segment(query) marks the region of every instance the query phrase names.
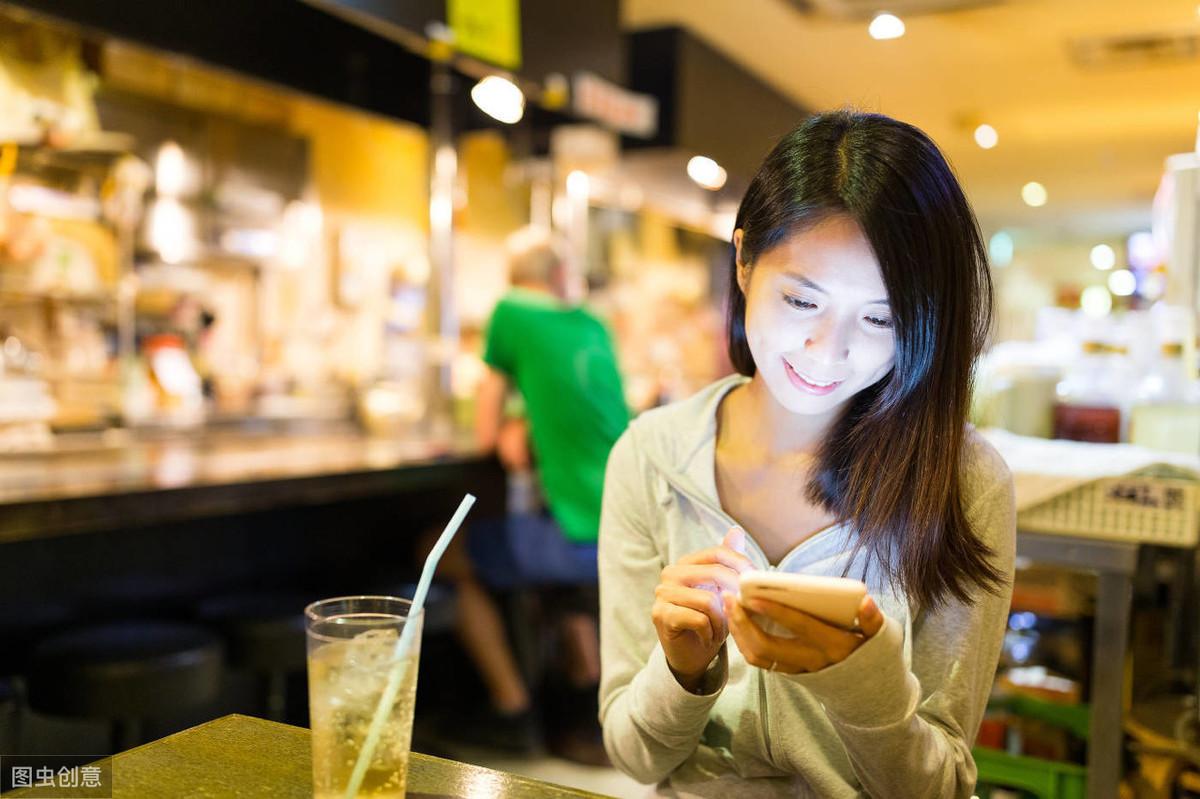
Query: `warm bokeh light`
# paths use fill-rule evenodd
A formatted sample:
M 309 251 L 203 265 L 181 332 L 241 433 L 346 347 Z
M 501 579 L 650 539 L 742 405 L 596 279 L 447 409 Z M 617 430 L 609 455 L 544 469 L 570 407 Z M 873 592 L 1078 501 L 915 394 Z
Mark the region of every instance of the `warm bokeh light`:
M 452 224 L 454 211 L 454 176 L 457 171 L 457 156 L 455 148 L 451 145 L 442 145 L 436 150 L 434 158 L 434 176 L 430 196 L 430 221 L 434 230 L 444 233 L 450 230 Z
M 905 34 L 905 23 L 898 17 L 888 13 L 880 13 L 874 17 L 869 27 L 869 35 L 876 40 L 884 40 L 900 38 Z
M 519 87 L 504 77 L 493 75 L 482 78 L 471 90 L 471 97 L 475 104 L 491 117 L 508 124 L 515 124 L 524 116 L 525 98 Z
M 167 141 L 160 148 L 155 159 L 155 187 L 157 194 L 161 197 L 173 198 L 181 195 L 187 187 L 188 177 L 188 166 L 187 159 L 181 147 L 173 141 Z
M 1021 192 L 1022 199 L 1028 205 L 1032 207 L 1040 207 L 1045 205 L 1048 199 L 1047 191 L 1043 185 L 1035 181 L 1031 181 L 1023 186 Z
M 566 181 L 566 187 L 568 196 L 575 199 L 581 199 L 586 201 L 589 191 L 589 179 L 587 173 L 580 170 L 574 170 L 568 174 Z
M 1090 261 L 1093 267 L 1104 272 L 1110 270 L 1114 267 L 1116 260 L 1115 251 L 1109 245 L 1103 244 L 1099 244 L 1092 248 L 1090 254 Z
M 998 134 L 993 126 L 986 124 L 981 124 L 974 130 L 974 138 L 979 147 L 986 149 L 992 149 L 998 144 Z
M 704 188 L 715 191 L 723 187 L 727 179 L 727 174 L 725 169 L 712 159 L 704 156 L 695 156 L 688 161 L 687 168 L 687 173 L 692 180 Z
M 1137 282 L 1134 274 L 1125 268 L 1111 273 L 1108 279 L 1108 287 L 1112 294 L 1119 296 L 1128 296 L 1133 294 L 1136 289 Z
M 191 249 L 194 238 L 194 223 L 191 215 L 178 200 L 169 197 L 154 201 L 149 210 L 149 229 L 148 234 L 150 245 L 154 248 L 165 263 L 172 264 L 183 262 L 191 253 Z

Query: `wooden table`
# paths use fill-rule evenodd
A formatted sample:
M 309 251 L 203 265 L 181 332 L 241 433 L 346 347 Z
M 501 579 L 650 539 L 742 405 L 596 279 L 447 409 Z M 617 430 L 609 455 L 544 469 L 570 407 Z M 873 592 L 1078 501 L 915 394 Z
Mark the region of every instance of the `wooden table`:
M 229 715 L 112 757 L 113 799 L 177 799 L 181 797 L 257 797 L 311 799 L 312 793 L 310 732 L 305 729 L 240 715 Z M 407 796 L 431 799 L 471 799 L 519 797 L 533 799 L 595 797 L 599 795 L 449 760 L 415 753 L 411 754 Z M 5 797 L 50 796 L 54 791 L 34 788 L 8 792 Z

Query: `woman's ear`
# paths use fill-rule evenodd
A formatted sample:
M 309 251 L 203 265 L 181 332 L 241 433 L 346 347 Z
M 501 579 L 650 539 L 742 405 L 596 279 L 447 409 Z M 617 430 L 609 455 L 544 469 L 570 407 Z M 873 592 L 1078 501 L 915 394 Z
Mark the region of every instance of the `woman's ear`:
M 733 232 L 733 242 L 735 249 L 736 277 L 739 288 L 745 296 L 747 291 L 749 280 L 749 267 L 743 260 L 742 255 L 743 229 L 739 228 Z

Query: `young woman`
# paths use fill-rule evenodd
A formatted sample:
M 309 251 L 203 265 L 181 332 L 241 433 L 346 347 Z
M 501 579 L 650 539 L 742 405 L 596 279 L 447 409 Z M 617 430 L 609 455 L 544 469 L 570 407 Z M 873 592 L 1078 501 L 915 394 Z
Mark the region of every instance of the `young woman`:
M 606 748 L 617 767 L 669 797 L 969 797 L 976 773 L 970 750 L 991 688 L 1009 605 L 1015 534 L 1011 476 L 997 454 L 966 423 L 972 368 L 991 321 L 991 285 L 978 224 L 949 166 L 930 139 L 913 127 L 880 115 L 838 112 L 813 117 L 780 141 L 755 175 L 737 214 L 730 288 L 728 348 L 739 374 L 717 382 L 688 400 L 643 414 L 617 443 L 608 461 L 599 544 L 602 673 L 600 703 Z M 749 568 L 861 578 L 869 588 L 856 631 L 847 632 L 771 602 L 744 609 L 737 599 L 738 574 Z

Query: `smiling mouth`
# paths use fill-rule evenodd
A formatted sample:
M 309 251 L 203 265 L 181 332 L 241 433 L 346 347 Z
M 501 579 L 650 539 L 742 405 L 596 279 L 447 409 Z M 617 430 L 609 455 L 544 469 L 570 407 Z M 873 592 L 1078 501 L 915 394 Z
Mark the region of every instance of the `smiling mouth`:
M 787 360 L 783 359 L 786 373 L 793 385 L 805 392 L 816 395 L 825 395 L 831 393 L 844 381 L 840 380 L 825 382 L 819 381 L 803 376 L 793 368 Z

